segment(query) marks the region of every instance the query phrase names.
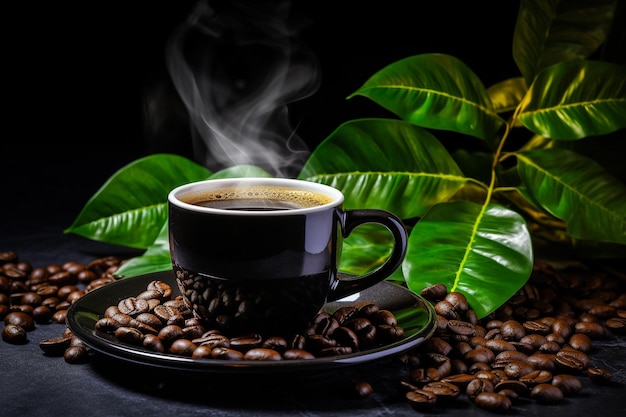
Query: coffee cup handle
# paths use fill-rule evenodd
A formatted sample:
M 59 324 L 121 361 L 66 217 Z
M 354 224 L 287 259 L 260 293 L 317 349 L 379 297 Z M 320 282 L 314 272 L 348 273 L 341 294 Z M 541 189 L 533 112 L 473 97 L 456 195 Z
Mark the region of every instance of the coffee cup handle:
M 376 269 L 362 276 L 351 276 L 337 280 L 337 285 L 330 292 L 326 301 L 334 301 L 356 293 L 366 289 L 382 281 L 388 277 L 401 265 L 407 250 L 407 232 L 401 220 L 393 214 L 383 210 L 371 209 L 356 210 L 338 210 L 343 237 L 347 237 L 356 227 L 366 223 L 374 223 L 382 225 L 390 231 L 394 239 L 394 243 L 392 252 L 385 262 Z

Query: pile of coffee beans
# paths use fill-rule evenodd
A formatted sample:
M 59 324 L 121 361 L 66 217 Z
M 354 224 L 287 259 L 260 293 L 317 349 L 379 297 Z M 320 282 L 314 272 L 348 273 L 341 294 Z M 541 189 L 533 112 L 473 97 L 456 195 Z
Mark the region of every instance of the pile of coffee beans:
M 626 294 L 624 277 L 606 272 L 593 272 L 579 266 L 557 271 L 547 263 L 537 262 L 532 275 L 526 285 L 491 315 L 479 320 L 464 295 L 458 292 L 448 292 L 444 285 L 438 284 L 424 289 L 421 294 L 433 304 L 438 317 L 437 329 L 432 339 L 400 358 L 410 369 L 407 380 L 400 381 L 399 385 L 411 406 L 421 411 L 437 406 L 443 407 L 460 398 L 467 399 L 478 407 L 497 412 L 508 411 L 519 397 L 534 400 L 541 404 L 556 404 L 566 396 L 574 396 L 583 389 L 582 378 L 588 378 L 597 383 L 609 383 L 612 377 L 610 370 L 595 366 L 591 357 L 594 341 L 608 337 L 610 333 L 626 334 Z
M 28 334 L 34 330 L 37 324 L 57 323 L 65 325 L 67 310 L 74 301 L 88 292 L 114 281 L 113 274 L 123 262 L 115 257 L 106 257 L 94 260 L 86 264 L 71 261 L 61 264 L 55 264 L 39 267 L 33 267 L 30 262 L 19 259 L 15 251 L 2 251 L 0 255 L 0 317 L 4 322 L 2 333 L 2 341 L 13 344 L 23 344 L 28 342 Z M 87 359 L 88 349 L 66 329 L 62 336 L 56 339 L 40 341 L 40 347 L 46 354 L 64 356 L 67 363 L 82 363 Z
M 450 291 L 441 283 L 422 290 L 422 296 L 431 302 L 437 315 L 437 327 L 434 336 L 421 345 L 397 358 L 407 369 L 407 378 L 398 381 L 399 390 L 410 406 L 419 411 L 444 409 L 458 401 L 468 401 L 484 409 L 496 412 L 505 412 L 513 407 L 518 399 L 533 400 L 540 404 L 553 404 L 582 392 L 584 377 L 597 384 L 610 384 L 612 376 L 610 371 L 593 363 L 594 341 L 626 333 L 626 276 L 614 270 L 588 269 L 581 265 L 555 269 L 549 264 L 537 261 L 532 275 L 525 286 L 489 316 L 479 319 L 462 293 Z M 331 314 L 322 312 L 297 335 L 231 334 L 208 328 L 193 315 L 180 296 L 175 296 L 168 283 L 154 280 L 143 291 L 107 308 L 96 325 L 97 331 L 108 332 L 123 342 L 154 351 L 190 357 L 230 360 L 278 360 L 311 359 L 365 350 L 402 337 L 404 331 L 393 314 L 372 303 L 362 303 L 343 307 Z M 15 252 L 0 252 L 0 317 L 4 322 L 2 341 L 22 345 L 38 324 L 51 322 L 65 324 L 66 313 L 71 303 L 90 291 L 114 281 L 114 273 L 123 262 L 115 257 L 104 257 L 83 265 L 74 261 L 37 268 L 19 259 Z M 85 363 L 88 359 L 89 349 L 66 328 L 58 338 L 39 341 L 39 345 L 45 354 L 64 357 L 67 363 Z M 372 394 L 372 385 L 359 380 L 353 388 L 359 398 Z
M 259 333 L 229 334 L 217 329 L 207 327 L 199 318 L 195 317 L 180 295 L 173 297 L 170 284 L 156 280 L 149 283 L 144 291 L 139 294 L 123 299 L 116 305 L 109 306 L 95 325 L 96 330 L 112 334 L 122 342 L 143 347 L 152 351 L 180 355 L 195 358 L 234 360 L 263 360 L 267 361 L 309 359 L 352 353 L 382 345 L 403 338 L 404 332 L 393 313 L 370 302 L 357 303 L 342 307 L 332 313 L 321 312 L 300 332 L 293 334 L 263 334 Z

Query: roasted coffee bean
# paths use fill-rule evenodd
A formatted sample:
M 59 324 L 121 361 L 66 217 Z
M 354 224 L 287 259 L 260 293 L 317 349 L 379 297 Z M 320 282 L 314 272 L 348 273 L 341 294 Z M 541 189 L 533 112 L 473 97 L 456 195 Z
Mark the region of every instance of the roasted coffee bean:
M 209 332 L 204 334 L 200 338 L 192 339 L 192 342 L 198 345 L 206 346 L 211 349 L 218 347 L 226 347 L 226 348 L 230 347 L 230 340 L 225 336 L 221 334 Z
M 48 283 L 52 285 L 56 285 L 60 287 L 70 286 L 74 286 L 79 282 L 76 276 L 67 271 L 62 270 L 51 274 L 47 279 Z
M 494 360 L 496 363 L 500 361 L 507 362 L 513 360 L 525 361 L 528 357 L 528 355 L 522 352 L 515 350 L 506 350 L 508 351 L 503 351 L 497 354 Z
M 601 384 L 605 384 L 610 382 L 612 378 L 612 373 L 608 370 L 604 368 L 590 367 L 587 370 L 587 375 L 593 382 Z
M 485 379 L 491 381 L 494 386 L 498 383 L 504 378 L 496 372 L 488 370 L 482 370 L 473 374 L 475 378 L 480 379 Z
M 436 395 L 437 401 L 443 402 L 447 402 L 455 399 L 459 397 L 460 393 L 460 389 L 455 385 L 451 383 L 440 381 L 434 381 L 424 385 L 422 389 L 433 392 Z
M 519 381 L 524 383 L 530 388 L 542 383 L 551 383 L 552 379 L 552 372 L 545 370 L 536 370 L 519 378 Z
M 339 308 L 332 313 L 332 318 L 336 320 L 338 324 L 342 324 L 355 317 L 359 313 L 359 309 L 355 306 L 345 306 Z M 331 319 L 331 317 L 324 317 L 327 321 Z M 323 334 L 323 330 L 318 332 Z
M 483 391 L 476 395 L 474 399 L 474 403 L 479 407 L 490 411 L 499 412 L 504 412 L 510 409 L 512 405 L 511 400 L 506 396 L 500 393 L 491 392 L 487 391 Z
M 422 289 L 420 294 L 426 299 L 430 301 L 436 302 L 442 300 L 447 294 L 447 287 L 443 284 L 435 284 Z
M 538 320 L 530 320 L 526 321 L 522 324 L 527 333 L 538 333 L 543 335 L 547 335 L 552 331 L 551 326 L 544 323 Z
M 164 324 L 159 317 L 151 313 L 145 312 L 137 315 L 135 318 L 136 321 L 151 327 L 158 330 L 164 326 Z
M 183 338 L 186 339 L 190 340 L 195 339 L 202 336 L 203 333 L 204 335 L 205 330 L 204 326 L 203 326 L 199 324 L 194 324 L 183 327 Z
M 453 333 L 468 336 L 473 336 L 475 333 L 475 327 L 471 323 L 460 320 L 452 319 L 447 321 L 447 330 Z
M 244 336 L 234 337 L 230 339 L 230 348 L 244 352 L 245 352 L 251 349 L 261 347 L 263 342 L 263 338 L 258 334 L 250 334 L 252 335 Z
M 84 346 L 70 346 L 64 353 L 64 359 L 66 363 L 73 364 L 80 364 L 88 362 L 88 349 Z
M 352 392 L 353 392 L 355 397 L 360 399 L 361 398 L 365 398 L 370 396 L 373 392 L 373 387 L 368 382 L 362 381 L 358 381 L 353 385 Z
M 515 392 L 519 396 L 525 396 L 528 391 L 528 386 L 523 382 L 519 380 L 513 379 L 503 379 L 495 385 L 494 390 L 496 392 L 503 393 L 501 392 L 505 390 Z M 508 394 L 507 397 L 511 397 Z
M 164 346 L 169 347 L 175 340 L 183 338 L 184 335 L 183 330 L 180 326 L 171 324 L 164 327 L 158 332 L 158 337 L 162 342 Z
M 212 350 L 211 355 L 214 359 L 235 360 L 244 360 L 244 354 L 240 351 L 228 348 L 221 347 L 217 347 Z
M 475 379 L 473 375 L 463 373 L 461 374 L 450 375 L 441 379 L 441 381 L 454 384 L 461 389 L 465 390 L 467 386 L 471 381 Z
M 524 361 L 509 361 L 503 369 L 507 377 L 513 379 L 519 379 L 524 376 L 529 374 L 535 370 L 533 366 L 529 363 Z
M 258 360 L 275 361 L 282 360 L 282 357 L 280 353 L 272 349 L 266 348 L 254 348 L 247 351 L 244 356 L 244 360 Z
M 494 392 L 494 388 L 493 383 L 486 379 L 480 379 L 476 378 L 469 382 L 466 388 L 466 394 L 470 399 L 474 400 L 480 393 L 487 392 Z
M 179 309 L 173 306 L 167 305 L 159 305 L 153 308 L 153 313 L 163 321 L 167 325 L 176 325 L 181 327 L 184 326 L 184 318 Z
M 54 313 L 48 306 L 43 305 L 39 305 L 33 309 L 32 316 L 35 323 L 40 324 L 44 324 L 50 322 Z
M 574 375 L 566 374 L 559 374 L 553 376 L 551 383 L 562 391 L 564 395 L 575 394 L 579 393 L 583 389 L 583 385 L 580 379 Z
M 435 405 L 437 401 L 437 397 L 433 392 L 421 389 L 418 389 L 407 392 L 405 395 L 405 397 L 412 408 L 418 411 L 423 411 L 431 408 Z
M 271 349 L 275 350 L 279 352 L 284 352 L 287 348 L 287 341 L 282 337 L 275 336 L 271 336 L 263 341 L 262 347 Z
M 194 359 L 207 359 L 212 357 L 211 354 L 212 349 L 210 347 L 203 345 L 201 345 L 196 347 L 191 356 Z
M 469 305 L 467 299 L 463 293 L 456 291 L 452 291 L 447 294 L 444 298 L 444 300 L 450 303 L 454 308 L 456 312 L 462 314 L 466 313 L 469 309 Z
M 139 314 L 149 312 L 149 305 L 146 299 L 139 299 L 135 297 L 129 297 L 124 299 L 119 302 L 118 307 L 121 313 L 130 315 L 135 316 Z
M 186 339 L 177 339 L 171 343 L 170 348 L 169 346 L 169 351 L 174 354 L 189 357 L 191 357 L 194 352 L 198 346 L 190 340 Z
M 23 329 L 28 332 L 35 330 L 35 322 L 31 316 L 21 311 L 15 311 L 6 315 L 4 319 L 4 324 L 7 325 L 11 324 L 20 326 Z
M 401 339 L 404 335 L 404 329 L 396 325 L 381 325 L 376 325 L 376 333 L 379 338 L 383 342 L 391 341 Z
M 96 322 L 95 327 L 96 330 L 100 330 L 106 332 L 114 332 L 118 328 L 124 325 L 114 318 L 117 315 L 122 313 L 115 313 L 114 317 L 106 316 L 101 318 Z
M 507 341 L 503 340 L 487 340 L 484 347 L 485 347 L 492 351 L 496 355 L 502 352 L 507 351 L 517 351 L 513 344 Z
M 531 346 L 533 350 L 538 350 L 541 346 L 547 342 L 547 341 L 546 337 L 540 334 L 535 333 L 531 333 L 524 336 L 520 339 L 519 340 L 520 343 L 525 344 Z
M 143 339 L 142 345 L 151 351 L 159 353 L 163 353 L 166 349 L 161 340 L 157 335 L 151 334 L 146 334 Z M 209 350 L 210 353 L 210 347 Z
M 448 342 L 443 339 L 439 337 L 432 337 L 423 344 L 423 348 L 425 351 L 438 353 L 444 355 L 448 355 L 452 352 L 453 348 Z M 469 345 L 465 344 L 470 348 Z
M 602 323 L 594 322 L 577 322 L 574 327 L 574 332 L 584 334 L 588 336 L 592 339 L 602 339 L 607 337 L 607 331 Z
M 560 356 L 556 355 L 555 360 L 556 368 L 563 372 L 568 372 L 575 373 L 583 370 L 584 368 L 583 364 L 577 359 L 575 357 L 562 355 Z
M 64 352 L 70 345 L 72 337 L 68 335 L 56 338 L 43 340 L 39 343 L 39 346 L 43 351 L 46 355 L 53 356 L 63 356 Z
M 397 320 L 393 313 L 387 310 L 378 310 L 372 317 L 372 323 L 376 325 L 397 326 L 398 324 Z
M 484 363 L 488 364 L 492 362 L 495 358 L 494 352 L 485 347 L 479 346 L 464 354 L 465 360 L 471 363 Z
M 587 353 L 591 351 L 593 344 L 592 339 L 588 335 L 581 333 L 575 333 L 570 337 L 568 342 L 571 347 L 582 352 Z
M 131 327 L 121 326 L 115 330 L 115 337 L 121 341 L 132 345 L 141 346 L 143 342 L 144 335 L 138 329 Z
M 147 286 L 146 291 L 154 291 L 160 294 L 160 298 L 163 300 L 168 300 L 172 295 L 172 290 L 171 286 L 167 283 L 159 280 L 151 281 Z
M 315 327 L 315 334 L 319 334 L 325 336 L 331 335 L 334 331 L 336 329 L 340 326 L 340 321 L 335 318 L 336 317 L 330 316 L 332 317 L 324 317 L 318 321 Z M 342 317 L 342 320 L 346 320 L 349 318 L 346 312 L 346 317 Z M 357 308 L 349 310 L 356 314 Z M 345 311 L 346 308 L 342 309 Z
M 530 397 L 540 403 L 545 404 L 550 404 L 558 402 L 562 400 L 564 396 L 563 392 L 556 386 L 549 383 L 543 383 L 537 385 L 533 387 L 530 393 Z
M 430 382 L 437 381 L 441 380 L 441 376 L 436 368 L 418 368 L 411 371 L 409 375 L 409 378 L 411 382 L 419 386 L 422 386 Z
M 579 350 L 574 349 L 570 347 L 565 346 L 556 354 L 556 358 L 563 357 L 568 357 L 573 358 L 580 362 L 583 369 L 589 368 L 590 362 L 590 357 L 585 353 Z
M 319 352 L 319 356 L 324 357 L 339 355 L 343 355 L 353 353 L 353 349 L 347 346 L 337 346 L 335 347 L 331 347 L 323 349 Z
M 456 319 L 458 318 L 458 314 L 453 304 L 447 301 L 443 300 L 436 303 L 434 307 L 436 313 L 444 318 L 448 320 Z
M 626 318 L 622 317 L 614 317 L 607 319 L 607 320 L 605 324 L 608 329 L 612 332 L 618 334 L 625 334 L 626 332 Z
M 27 342 L 27 331 L 21 326 L 18 324 L 10 323 L 6 324 L 2 330 L 2 340 L 8 343 L 15 344 L 23 344 Z
M 338 342 L 342 346 L 350 347 L 354 351 L 359 350 L 359 339 L 357 335 L 351 329 L 342 326 L 335 329 L 332 333 L 332 338 Z
M 283 352 L 283 359 L 288 360 L 306 360 L 315 359 L 315 356 L 311 353 L 305 350 L 301 349 L 289 349 Z
M 500 327 L 500 333 L 503 339 L 507 341 L 518 341 L 526 335 L 526 331 L 523 326 L 523 325 L 516 321 L 512 320 L 504 321 Z

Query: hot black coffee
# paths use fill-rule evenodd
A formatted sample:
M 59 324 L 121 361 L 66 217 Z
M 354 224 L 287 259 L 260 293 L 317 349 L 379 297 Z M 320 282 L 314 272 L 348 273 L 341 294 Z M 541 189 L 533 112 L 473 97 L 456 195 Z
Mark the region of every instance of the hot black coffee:
M 274 210 L 289 210 L 314 207 L 330 203 L 333 199 L 326 195 L 307 190 L 288 187 L 254 186 L 243 186 L 239 187 L 227 188 L 190 193 L 180 196 L 181 200 L 187 203 L 205 207 L 229 210 L 263 211 Z

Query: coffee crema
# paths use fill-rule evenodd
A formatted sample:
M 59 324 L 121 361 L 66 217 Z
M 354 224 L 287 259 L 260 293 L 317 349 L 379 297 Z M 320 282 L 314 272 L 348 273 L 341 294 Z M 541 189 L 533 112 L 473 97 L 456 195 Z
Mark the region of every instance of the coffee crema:
M 178 197 L 182 202 L 204 207 L 228 210 L 245 210 L 256 211 L 279 210 L 289 210 L 314 207 L 324 205 L 334 201 L 331 197 L 320 193 L 299 188 L 264 186 L 242 186 L 190 192 Z

